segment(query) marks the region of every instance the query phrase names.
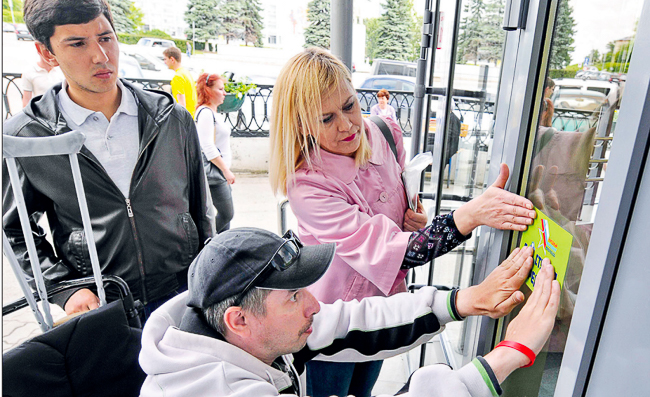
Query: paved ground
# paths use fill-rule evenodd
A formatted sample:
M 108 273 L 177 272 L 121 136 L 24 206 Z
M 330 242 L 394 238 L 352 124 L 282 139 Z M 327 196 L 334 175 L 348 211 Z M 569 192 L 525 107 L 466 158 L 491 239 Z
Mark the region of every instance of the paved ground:
M 267 174 L 237 174 L 236 182 L 233 186 L 233 197 L 235 208 L 235 216 L 231 224 L 232 227 L 253 226 L 272 231 L 278 233 L 278 199 L 272 194 Z M 412 355 L 402 355 L 385 361 L 379 380 L 372 394 L 385 393 L 395 393 L 404 385 L 411 371 L 417 368 L 419 357 L 419 348 Z M 40 333 L 39 329 L 30 310 L 26 308 L 16 313 L 3 317 L 2 327 L 3 343 L 3 352 Z M 3 264 L 2 280 L 3 292 L 3 305 L 23 296 L 10 267 L 5 260 Z M 428 362 L 437 362 L 441 356 L 437 339 L 429 345 L 434 354 L 427 354 Z M 54 319 L 64 317 L 64 312 L 56 306 L 52 306 Z M 295 228 L 295 219 L 289 213 L 287 223 L 290 228 Z

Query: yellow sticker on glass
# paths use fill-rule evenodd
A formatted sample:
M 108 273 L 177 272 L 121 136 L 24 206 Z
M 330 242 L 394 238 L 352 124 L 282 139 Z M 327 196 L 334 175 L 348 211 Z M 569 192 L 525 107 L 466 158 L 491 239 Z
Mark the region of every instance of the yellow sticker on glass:
M 555 270 L 555 277 L 562 288 L 565 276 L 572 244 L 573 236 L 535 207 L 537 216 L 532 225 L 530 225 L 522 235 L 520 247 L 531 246 L 534 248 L 533 259 L 533 264 L 530 275 L 526 281 L 526 285 L 533 290 L 537 274 L 541 268 L 543 259 L 549 258 Z

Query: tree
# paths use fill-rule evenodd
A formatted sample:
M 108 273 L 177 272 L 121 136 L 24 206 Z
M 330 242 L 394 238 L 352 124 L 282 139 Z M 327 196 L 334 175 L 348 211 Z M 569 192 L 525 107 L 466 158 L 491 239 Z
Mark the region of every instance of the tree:
M 8 0 L 3 0 L 3 22 L 16 23 L 24 23 L 23 16 L 23 5 L 22 0 L 13 0 L 12 7 L 13 5 L 13 21 L 12 19 L 11 8 L 9 4 Z
M 143 22 L 144 14 L 141 9 L 135 6 L 136 5 L 132 2 L 129 10 L 129 14 L 127 16 L 132 26 L 133 26 L 138 30 L 140 30 L 143 25 Z
M 383 4 L 384 12 L 380 18 L 378 35 L 376 57 L 383 58 L 394 60 L 408 60 L 412 58 L 412 42 L 411 42 L 413 18 L 412 5 L 409 0 L 386 0 L 385 4 Z
M 495 66 L 502 56 L 505 34 L 502 28 L 505 6 L 504 0 L 491 0 L 485 2 L 485 11 L 484 22 L 481 31 L 481 35 L 482 41 L 479 50 L 479 59 L 490 62 L 494 62 Z
M 263 47 L 262 38 L 262 29 L 263 27 L 262 18 L 260 14 L 262 10 L 258 0 L 243 0 L 242 21 L 244 28 L 244 40 L 247 47 L 249 42 L 250 42 L 257 47 Z
M 113 18 L 114 27 L 118 33 L 135 33 L 142 25 L 142 19 L 143 15 L 142 11 L 135 6 L 131 0 L 108 0 Z
M 476 64 L 479 58 L 479 49 L 481 41 L 482 17 L 485 12 L 485 4 L 483 0 L 470 0 L 465 6 L 465 12 L 467 15 L 463 18 L 459 27 L 460 32 L 458 40 L 457 58 L 457 62 L 462 63 L 472 60 Z
M 419 58 L 421 45 L 423 21 L 423 16 L 418 15 L 414 13 L 413 16 L 413 22 L 411 25 L 411 54 L 409 60 L 413 61 Z
M 594 65 L 601 62 L 601 55 L 599 51 L 595 49 L 592 49 L 589 55 L 589 63 L 592 65 Z
M 227 45 L 230 40 L 242 37 L 244 32 L 244 28 L 241 17 L 243 9 L 243 5 L 241 0 L 222 0 L 222 1 L 217 10 L 217 14 L 220 25 L 219 32 L 225 36 Z
M 464 6 L 466 15 L 462 20 L 459 28 L 460 32 L 458 41 L 457 62 L 462 63 L 471 61 L 476 65 L 479 60 L 493 62 L 495 63 L 501 59 L 504 39 L 504 33 L 502 29 L 504 6 L 504 0 L 472 0 Z
M 366 44 L 365 53 L 366 57 L 370 59 L 374 59 L 376 55 L 378 38 L 379 36 L 379 30 L 380 18 L 364 18 L 364 24 L 366 28 Z
M 570 64 L 571 64 L 571 53 L 574 49 L 573 45 L 574 41 L 575 27 L 576 23 L 572 15 L 573 9 L 569 4 L 569 0 L 560 0 L 551 49 L 551 55 L 549 63 L 551 69 L 561 69 Z
M 187 9 L 185 13 L 184 20 L 189 25 L 185 32 L 188 39 L 191 40 L 201 41 L 205 43 L 210 39 L 217 35 L 219 26 L 217 12 L 218 0 L 189 0 L 187 4 Z M 194 25 L 194 38 L 193 35 L 193 23 Z
M 330 0 L 313 0 L 308 3 L 307 16 L 309 24 L 305 31 L 305 42 L 304 47 L 315 46 L 327 49 L 330 49 Z

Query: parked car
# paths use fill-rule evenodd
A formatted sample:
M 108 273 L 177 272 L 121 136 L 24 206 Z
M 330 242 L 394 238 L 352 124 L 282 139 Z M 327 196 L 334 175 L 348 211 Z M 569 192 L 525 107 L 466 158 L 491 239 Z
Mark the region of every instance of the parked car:
M 145 78 L 143 75 L 142 70 L 138 62 L 133 58 L 122 53 L 119 60 L 118 71 L 118 76 L 121 78 L 132 78 L 141 79 Z
M 158 38 L 140 38 L 136 45 L 141 47 L 146 52 L 164 61 L 163 51 L 167 48 L 172 47 L 176 47 L 175 42 L 171 40 L 164 39 Z
M 565 89 L 556 90 L 551 97 L 553 104 L 556 109 L 574 110 L 585 111 L 594 111 L 606 101 L 606 95 L 600 92 L 583 89 Z
M 583 89 L 587 91 L 594 91 L 599 92 L 607 96 L 612 92 L 617 100 L 618 96 L 618 85 L 607 81 L 572 79 L 564 79 L 555 79 L 555 92 L 566 89 Z
M 16 31 L 16 36 L 17 40 L 28 40 L 33 41 L 34 39 L 27 28 L 26 25 L 22 24 L 16 24 L 15 33 Z
M 387 75 L 380 75 L 378 76 L 372 76 L 366 79 L 358 88 L 365 89 L 385 89 L 389 91 L 406 91 L 413 92 L 415 85 L 415 77 L 411 77 L 394 75 L 391 76 Z
M 15 32 L 15 28 L 13 24 L 7 22 L 3 22 L 3 32 Z
M 371 76 L 364 81 L 358 88 L 360 90 L 369 89 L 374 90 L 387 89 L 390 94 L 389 105 L 395 108 L 396 116 L 402 125 L 406 125 L 411 114 L 414 100 L 413 95 L 407 95 L 394 91 L 406 91 L 413 93 L 415 85 L 415 78 L 411 77 L 394 75 L 380 75 L 378 76 Z M 362 112 L 370 112 L 371 107 L 377 104 L 377 100 L 376 95 L 357 93 Z
M 166 64 L 157 57 L 142 51 L 141 47 L 134 45 L 128 45 L 120 44 L 121 56 L 124 56 L 134 58 L 138 63 L 142 71 L 143 78 L 147 79 L 170 80 L 175 76 L 175 72 L 168 68 Z
M 416 78 L 417 65 L 412 62 L 398 61 L 382 59 L 375 59 L 372 64 L 371 75 L 391 75 L 406 76 Z

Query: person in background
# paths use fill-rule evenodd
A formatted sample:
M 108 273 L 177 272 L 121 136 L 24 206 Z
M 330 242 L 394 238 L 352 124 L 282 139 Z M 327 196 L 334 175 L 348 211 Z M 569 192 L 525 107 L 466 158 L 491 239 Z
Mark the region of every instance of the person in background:
M 180 105 L 186 108 L 194 118 L 197 101 L 197 95 L 195 83 L 192 77 L 187 69 L 181 66 L 181 51 L 176 47 L 169 47 L 163 51 L 164 61 L 168 68 L 175 71 L 175 75 L 171 81 L 172 95 Z
M 406 290 L 404 279 L 409 269 L 427 263 L 433 258 L 448 252 L 469 238 L 475 228 L 482 225 L 503 229 L 524 231 L 533 221 L 535 212 L 530 201 L 503 189 L 510 173 L 504 163 L 496 182 L 482 194 L 448 214 L 436 216 L 427 227 L 427 216 L 421 204 L 415 212 L 408 207 L 401 174 L 406 159 L 401 128 L 391 118 L 383 118 L 396 145 L 396 156 L 392 151 L 379 126 L 363 117 L 349 71 L 337 58 L 324 50 L 311 47 L 290 59 L 280 73 L 275 86 L 270 128 L 270 181 L 274 192 L 286 195 L 297 219 L 300 238 L 308 245 L 336 243 L 336 254 L 329 271 L 308 289 L 322 303 L 332 303 L 339 299 L 347 301 L 373 296 L 389 296 Z M 315 397 L 352 394 L 358 397 L 369 396 L 381 368 L 381 361 L 347 363 L 312 360 L 307 366 L 308 394 Z
M 203 155 L 203 164 L 210 188 L 213 204 L 217 210 L 216 223 L 217 234 L 229 229 L 234 212 L 230 185 L 235 183 L 235 176 L 230 169 L 232 158 L 230 144 L 230 128 L 218 117 L 217 110 L 219 105 L 223 103 L 226 93 L 224 88 L 225 78 L 215 74 L 204 73 L 199 76 L 197 84 L 198 107 L 196 111 L 196 124 Z
M 23 98 L 22 96 L 23 107 L 27 106 L 27 105 L 32 98 L 43 94 L 53 85 L 62 81 L 64 77 L 59 68 L 57 67 L 53 67 L 43 60 L 39 54 L 36 63 L 29 67 L 28 71 L 24 72 L 21 77 L 21 84 L 23 91 Z
M 190 59 L 192 52 L 192 46 L 190 41 L 186 41 L 186 54 Z
M 389 100 L 390 96 L 389 92 L 385 89 L 381 89 L 377 94 L 377 98 L 378 102 L 376 105 L 372 106 L 370 111 L 371 115 L 374 115 L 387 117 L 397 122 L 395 110 L 392 106 L 388 105 Z
M 172 97 L 164 92 L 143 90 L 118 77 L 119 47 L 110 9 L 104 0 L 25 0 L 24 17 L 28 29 L 35 39 L 39 55 L 52 67 L 59 66 L 65 77 L 63 84 L 56 84 L 4 123 L 4 134 L 26 138 L 55 136 L 75 130 L 83 132 L 86 138 L 78 157 L 93 233 L 102 274 L 118 276 L 127 282 L 134 297 L 144 304 L 143 319 L 164 302 L 186 288 L 188 267 L 207 239 L 214 234 L 209 201 L 209 192 L 201 161 L 201 152 L 195 126 L 188 112 L 175 103 Z M 27 213 L 45 212 L 50 228 L 51 240 L 37 224 L 31 224 L 46 286 L 92 275 L 89 253 L 67 156 L 16 158 Z M 31 277 L 31 267 L 18 213 L 18 206 L 10 184 L 7 167 L 3 163 L 3 227 L 24 272 Z M 99 299 L 91 289 L 74 289 L 55 295 L 51 300 L 71 314 L 98 308 Z M 116 291 L 106 290 L 108 301 L 120 299 Z
M 388 298 L 371 297 L 349 302 L 319 303 L 306 288 L 326 272 L 334 256 L 335 243 L 304 246 L 291 231 L 280 237 L 268 231 L 252 228 L 239 228 L 224 232 L 209 242 L 190 267 L 188 291 L 171 300 L 155 312 L 143 330 L 139 364 L 147 375 L 140 392 L 140 397 L 234 397 L 307 396 L 304 365 L 316 357 L 326 357 L 334 361 L 364 361 L 374 357 L 388 358 L 407 351 L 429 340 L 449 323 L 470 315 L 502 316 L 512 308 L 511 291 L 503 293 L 502 285 L 522 285 L 532 265 L 532 248 L 517 249 L 479 285 L 449 292 L 426 286 L 415 293 L 400 293 Z M 490 397 L 502 394 L 500 384 L 517 368 L 532 365 L 550 333 L 557 313 L 560 288 L 548 259 L 544 259 L 533 293 L 518 315 L 507 327 L 504 340 L 490 352 L 455 370 L 444 364 L 427 365 L 417 370 L 398 394 L 404 397 Z M 313 375 L 318 382 L 329 382 L 326 372 Z M 507 311 L 499 309 L 501 305 L 509 306 Z
M 555 83 L 550 77 L 546 77 L 542 107 L 542 113 L 540 119 L 540 126 L 551 127 L 554 113 L 554 106 L 552 100 L 550 99 L 554 91 Z

